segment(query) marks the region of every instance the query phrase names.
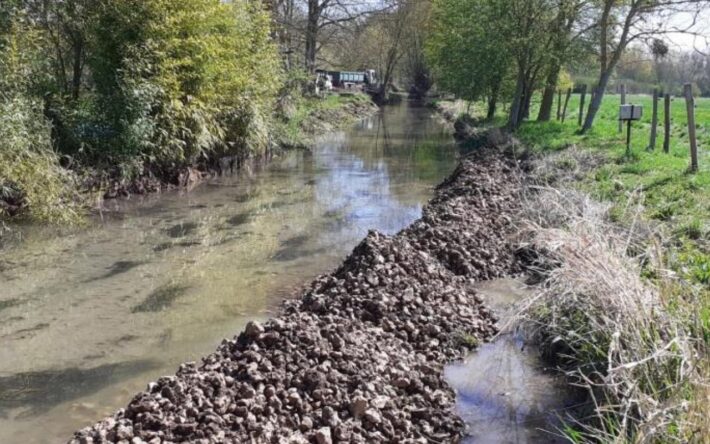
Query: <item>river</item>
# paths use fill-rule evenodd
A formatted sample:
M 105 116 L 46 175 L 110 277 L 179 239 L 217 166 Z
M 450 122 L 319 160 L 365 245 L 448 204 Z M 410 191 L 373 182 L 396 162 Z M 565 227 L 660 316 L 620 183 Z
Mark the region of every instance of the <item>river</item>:
M 371 228 L 392 234 L 418 218 L 434 186 L 453 170 L 458 155 L 453 141 L 432 110 L 404 105 L 388 107 L 349 130 L 322 136 L 311 151 L 291 151 L 264 167 L 205 183 L 190 192 L 174 192 L 107 202 L 107 211 L 94 217 L 81 229 L 24 228 L 22 242 L 1 252 L 0 261 L 0 443 L 65 442 L 76 428 L 87 426 L 127 404 L 133 394 L 158 377 L 174 373 L 180 362 L 194 360 L 213 351 L 220 341 L 239 332 L 248 320 L 267 318 L 283 299 L 294 295 L 316 275 L 333 269 Z

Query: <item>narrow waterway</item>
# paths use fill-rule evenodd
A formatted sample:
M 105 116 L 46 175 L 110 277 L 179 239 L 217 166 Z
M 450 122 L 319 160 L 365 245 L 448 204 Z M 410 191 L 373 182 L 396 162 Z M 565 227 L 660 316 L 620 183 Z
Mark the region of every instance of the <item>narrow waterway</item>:
M 546 367 L 537 348 L 526 342 L 523 334 L 506 328 L 493 342 L 482 345 L 471 354 L 465 362 L 449 365 L 445 371 L 446 380 L 456 392 L 457 397 L 456 410 L 467 425 L 467 435 L 462 442 L 466 444 L 529 444 L 538 443 L 561 444 L 570 442 L 561 434 L 567 411 L 576 406 L 577 401 L 558 372 Z M 487 306 L 491 307 L 498 316 L 500 325 L 504 328 L 514 313 L 515 304 L 532 294 L 523 282 L 513 279 L 499 279 L 480 283 L 478 290 Z
M 458 154 L 447 131 L 429 110 L 404 105 L 387 108 L 349 131 L 324 136 L 310 152 L 290 152 L 264 168 L 204 184 L 189 193 L 170 193 L 110 202 L 111 211 L 93 219 L 88 227 L 60 232 L 49 229 L 25 229 L 24 241 L 0 254 L 0 443 L 65 442 L 73 430 L 88 425 L 122 407 L 149 381 L 174 372 L 179 363 L 210 353 L 223 337 L 231 337 L 251 319 L 268 317 L 276 305 L 318 274 L 335 267 L 371 228 L 392 234 L 417 219 L 434 186 L 453 170 Z

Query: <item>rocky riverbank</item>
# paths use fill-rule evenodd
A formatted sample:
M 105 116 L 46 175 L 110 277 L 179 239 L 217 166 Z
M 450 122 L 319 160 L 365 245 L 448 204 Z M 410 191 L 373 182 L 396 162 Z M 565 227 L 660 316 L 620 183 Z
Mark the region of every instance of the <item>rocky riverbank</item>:
M 285 302 L 280 315 L 262 325 L 252 321 L 238 337 L 224 341 L 215 353 L 202 359 L 202 364 L 184 363 L 174 376 L 160 378 L 113 416 L 76 433 L 71 442 L 203 442 L 314 443 L 431 442 L 457 442 L 465 427 L 453 411 L 454 395 L 442 378 L 442 367 L 496 333 L 495 320 L 473 289 L 474 282 L 508 274 L 514 262 L 507 241 L 521 186 L 517 164 L 489 151 L 465 158 L 451 177 L 441 184 L 420 220 L 393 237 L 371 232 L 336 271 L 315 280 L 298 300 Z

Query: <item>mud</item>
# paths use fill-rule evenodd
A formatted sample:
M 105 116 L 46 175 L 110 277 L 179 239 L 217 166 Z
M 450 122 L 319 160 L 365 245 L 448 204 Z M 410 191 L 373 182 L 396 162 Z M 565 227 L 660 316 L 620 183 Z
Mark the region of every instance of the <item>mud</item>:
M 472 345 L 483 343 L 496 333 L 495 319 L 475 292 L 475 282 L 509 274 L 514 259 L 506 243 L 521 186 L 516 164 L 488 151 L 466 159 L 438 189 L 421 219 L 394 237 L 371 232 L 335 272 L 317 278 L 299 299 L 285 302 L 279 315 L 265 323 L 251 322 L 239 336 L 223 342 L 215 353 L 202 359 L 202 364 L 184 363 L 174 376 L 160 378 L 113 416 L 76 433 L 71 443 L 103 442 L 150 443 L 170 442 L 343 443 L 402 443 L 459 442 L 465 426 L 454 410 L 455 396 L 443 377 L 444 364 L 463 357 Z

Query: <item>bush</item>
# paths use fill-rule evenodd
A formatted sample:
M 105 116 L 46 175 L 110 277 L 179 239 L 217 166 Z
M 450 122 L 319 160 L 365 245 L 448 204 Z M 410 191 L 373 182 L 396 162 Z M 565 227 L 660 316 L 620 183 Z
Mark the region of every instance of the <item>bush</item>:
M 214 0 L 149 1 L 107 2 L 97 22 L 95 46 L 89 63 L 97 86 L 97 100 L 102 120 L 101 125 L 109 128 L 111 152 L 119 156 L 140 156 L 150 165 L 167 172 L 214 156 L 259 154 L 265 151 L 267 142 L 265 126 L 280 80 L 277 52 L 270 39 L 268 15 L 259 3 L 239 1 L 227 4 Z M 93 141 L 92 151 L 100 153 L 105 144 Z
M 56 154 L 52 151 L 50 133 L 51 127 L 39 111 L 40 107 L 25 97 L 16 97 L 11 99 L 0 101 L 0 113 L 3 117 L 0 121 L 0 218 L 24 213 L 36 220 L 56 222 L 71 222 L 76 220 L 78 215 L 73 193 L 74 180 L 71 174 L 60 166 Z
M 59 164 L 75 171 L 98 170 L 99 176 L 123 180 L 150 173 L 166 181 L 174 181 L 185 167 L 205 165 L 222 156 L 246 157 L 265 153 L 270 143 L 272 110 L 282 78 L 277 50 L 271 39 L 270 16 L 260 1 L 180 0 L 99 0 L 92 2 L 70 0 L 45 4 L 51 10 L 44 15 L 20 0 L 0 3 L 0 117 L 3 133 L 0 183 L 4 215 L 24 210 L 44 219 L 61 218 L 56 211 L 68 203 L 72 180 Z M 76 61 L 83 67 L 75 76 Z
M 0 219 L 16 215 L 25 215 L 37 220 L 60 222 L 76 221 L 78 214 L 73 191 L 74 177 L 59 165 L 58 157 L 52 149 L 51 136 L 51 126 L 42 113 L 42 103 L 28 95 L 28 81 L 36 67 L 36 53 L 31 45 L 35 37 L 31 32 L 0 35 Z

